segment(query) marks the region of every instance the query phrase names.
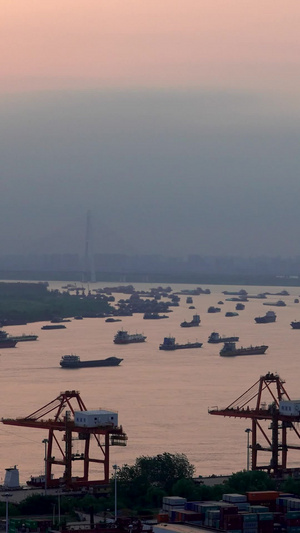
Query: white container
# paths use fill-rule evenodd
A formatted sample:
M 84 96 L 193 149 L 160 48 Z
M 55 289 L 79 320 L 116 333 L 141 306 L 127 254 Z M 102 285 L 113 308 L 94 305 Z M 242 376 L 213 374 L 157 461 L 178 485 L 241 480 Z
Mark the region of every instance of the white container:
M 292 416 L 299 416 L 300 414 L 300 400 L 280 400 L 279 405 L 279 413 L 283 415 Z
M 247 502 L 247 498 L 246 495 L 232 493 L 230 494 L 223 494 L 222 500 L 226 502 L 235 503 Z
M 74 421 L 76 426 L 92 428 L 93 427 L 109 426 L 116 427 L 118 426 L 118 414 L 115 412 L 104 410 L 89 410 L 87 411 L 75 411 L 74 416 Z
M 163 497 L 163 503 L 166 504 L 173 506 L 175 505 L 177 506 L 181 505 L 184 506 L 185 502 L 186 504 L 187 499 L 185 498 L 173 496 L 168 496 L 170 497 Z

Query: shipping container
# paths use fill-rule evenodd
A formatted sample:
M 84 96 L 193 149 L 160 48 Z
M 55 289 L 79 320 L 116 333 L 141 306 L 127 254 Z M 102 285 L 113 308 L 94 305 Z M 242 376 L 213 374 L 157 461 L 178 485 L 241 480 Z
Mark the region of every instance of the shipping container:
M 239 494 L 233 493 L 229 493 L 231 494 L 223 494 L 222 500 L 226 502 L 234 503 L 238 503 L 247 502 L 247 498 L 246 495 Z
M 247 501 L 252 502 L 257 502 L 276 501 L 280 494 L 278 491 L 257 491 L 253 492 L 248 492 L 246 493 L 247 497 Z

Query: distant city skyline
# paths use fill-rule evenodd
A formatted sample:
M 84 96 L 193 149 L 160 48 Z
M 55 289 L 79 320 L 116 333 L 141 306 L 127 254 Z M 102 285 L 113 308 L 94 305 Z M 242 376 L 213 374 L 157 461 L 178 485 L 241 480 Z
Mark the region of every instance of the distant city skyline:
M 299 145 L 300 117 L 299 0 L 276 4 L 270 0 L 226 0 L 163 0 L 115 0 L 95 2 L 91 0 L 37 0 L 14 2 L 3 0 L 0 7 L 2 63 L 0 75 L 0 181 L 0 249 L 10 254 L 84 253 L 86 213 L 92 211 L 94 230 L 94 249 L 104 253 L 151 254 L 180 257 L 196 254 L 207 256 L 268 257 L 293 257 L 299 255 L 300 197 L 300 168 Z

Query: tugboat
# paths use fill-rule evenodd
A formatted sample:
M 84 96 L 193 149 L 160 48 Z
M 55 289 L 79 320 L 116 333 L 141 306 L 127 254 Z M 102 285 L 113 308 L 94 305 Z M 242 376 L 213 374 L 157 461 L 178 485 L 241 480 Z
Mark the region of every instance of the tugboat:
M 138 343 L 145 342 L 145 341 L 147 337 L 141 334 L 128 334 L 128 332 L 123 330 L 119 330 L 115 336 L 113 342 L 116 344 L 121 344 Z
M 276 315 L 274 311 L 268 311 L 265 316 L 260 317 L 256 317 L 255 320 L 256 323 L 271 323 L 276 321 Z
M 200 321 L 200 316 L 198 314 L 194 314 L 193 317 L 192 321 L 189 322 L 185 321 L 180 324 L 181 327 L 196 327 L 200 325 L 201 319 Z
M 197 342 L 191 343 L 189 342 L 185 344 L 177 344 L 174 337 L 165 337 L 163 342 L 159 347 L 160 350 L 171 351 L 173 351 L 179 349 L 200 348 L 202 347 L 203 343 Z
M 218 343 L 233 342 L 237 342 L 239 341 L 239 337 L 233 337 L 235 336 L 230 337 L 226 337 L 226 336 L 221 337 L 218 332 L 212 332 L 209 337 L 207 342 L 210 343 Z
M 225 342 L 223 348 L 220 350 L 219 354 L 222 356 L 230 356 L 251 355 L 264 354 L 269 346 L 263 345 L 259 346 L 255 346 L 236 348 L 236 346 L 235 342 Z
M 95 360 L 81 361 L 79 356 L 75 355 L 63 355 L 59 365 L 63 368 L 80 368 L 99 367 L 118 366 L 123 359 L 114 357 L 110 357 L 102 360 Z
M 300 321 L 292 321 L 291 324 L 290 324 L 293 329 L 300 329 Z

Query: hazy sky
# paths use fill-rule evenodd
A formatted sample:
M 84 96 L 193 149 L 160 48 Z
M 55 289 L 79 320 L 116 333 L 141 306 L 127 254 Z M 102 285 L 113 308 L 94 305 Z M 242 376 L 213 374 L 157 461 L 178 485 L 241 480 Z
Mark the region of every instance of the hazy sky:
M 0 7 L 0 170 L 0 232 L 1 253 L 83 252 L 87 209 L 92 211 L 96 251 L 182 255 L 192 253 L 220 255 L 299 255 L 300 199 L 300 102 L 300 0 L 73 0 L 1 0 Z

